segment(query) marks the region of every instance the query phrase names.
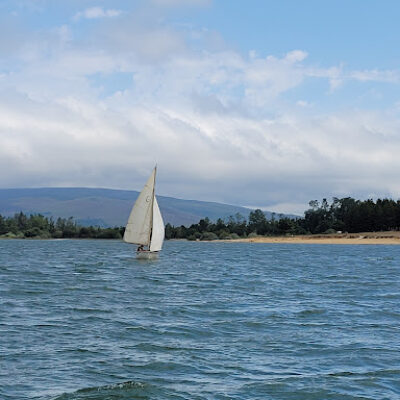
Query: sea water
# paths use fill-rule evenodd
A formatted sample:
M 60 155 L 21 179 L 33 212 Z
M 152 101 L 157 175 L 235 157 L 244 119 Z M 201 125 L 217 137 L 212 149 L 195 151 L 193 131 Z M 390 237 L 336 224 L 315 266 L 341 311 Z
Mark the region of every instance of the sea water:
M 0 398 L 21 400 L 198 399 L 318 399 L 400 399 L 400 247 L 377 245 L 327 245 L 167 242 L 158 261 L 137 261 L 132 246 L 118 241 L 83 240 L 51 240 L 47 241 L 3 240 L 0 244 Z

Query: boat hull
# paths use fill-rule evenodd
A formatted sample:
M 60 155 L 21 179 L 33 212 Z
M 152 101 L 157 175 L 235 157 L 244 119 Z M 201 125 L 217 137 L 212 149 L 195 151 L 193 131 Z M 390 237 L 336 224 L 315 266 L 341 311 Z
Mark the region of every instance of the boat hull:
M 152 260 L 157 259 L 159 255 L 158 252 L 144 251 L 139 251 L 141 252 L 136 252 L 136 257 L 137 259 L 146 260 Z

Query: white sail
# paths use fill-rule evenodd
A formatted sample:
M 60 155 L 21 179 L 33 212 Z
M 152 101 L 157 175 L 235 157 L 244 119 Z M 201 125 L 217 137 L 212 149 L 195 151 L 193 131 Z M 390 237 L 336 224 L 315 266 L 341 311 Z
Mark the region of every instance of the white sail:
M 162 248 L 164 237 L 164 232 L 165 232 L 163 219 L 157 201 L 156 196 L 154 196 L 153 207 L 152 233 L 151 236 L 150 251 L 160 251 Z
M 123 239 L 125 242 L 137 244 L 141 244 L 146 246 L 150 245 L 151 228 L 153 217 L 153 211 L 154 189 L 156 168 L 154 169 L 151 175 L 137 199 L 131 211 L 125 231 Z

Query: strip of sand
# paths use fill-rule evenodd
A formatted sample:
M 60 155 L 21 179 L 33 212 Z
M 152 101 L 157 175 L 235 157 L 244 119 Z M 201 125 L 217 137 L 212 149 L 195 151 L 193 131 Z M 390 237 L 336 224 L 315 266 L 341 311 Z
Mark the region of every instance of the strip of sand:
M 400 245 L 400 232 L 394 231 L 388 232 L 372 232 L 352 234 L 309 235 L 271 237 L 261 236 L 250 238 L 233 240 L 236 242 L 259 243 L 281 243 L 304 244 L 323 244 L 360 245 L 375 245 L 379 244 L 386 245 Z

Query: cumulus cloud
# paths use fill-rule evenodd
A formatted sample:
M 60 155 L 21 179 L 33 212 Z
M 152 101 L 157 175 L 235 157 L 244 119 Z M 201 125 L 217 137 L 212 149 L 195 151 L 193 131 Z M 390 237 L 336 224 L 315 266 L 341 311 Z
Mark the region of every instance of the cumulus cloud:
M 399 169 L 400 129 L 398 105 L 388 110 L 375 111 L 358 109 L 321 111 L 315 101 L 308 100 L 306 91 L 294 96 L 308 82 L 323 82 L 335 92 L 348 81 L 397 83 L 397 71 L 349 71 L 341 64 L 323 68 L 310 64 L 306 50 L 297 49 L 280 55 L 259 55 L 252 51 L 248 56 L 228 48 L 212 49 L 203 46 L 200 50 L 191 45 L 192 32 L 147 20 L 148 16 L 120 14 L 118 23 L 106 17 L 116 16 L 109 10 L 93 8 L 80 13 L 79 18 L 99 18 L 98 24 L 84 40 L 77 38 L 73 23 L 25 38 L 14 55 L 19 62 L 0 74 L 0 187 L 45 186 L 95 186 L 132 189 L 139 189 L 155 162 L 159 164 L 159 192 L 164 195 L 217 201 L 268 208 L 278 211 L 300 212 L 310 199 L 332 195 L 370 196 L 375 193 L 400 196 L 400 185 L 395 184 L 394 174 Z M 117 84 L 121 74 L 128 77 L 122 86 Z

